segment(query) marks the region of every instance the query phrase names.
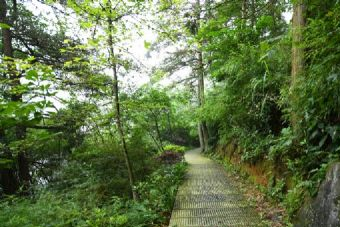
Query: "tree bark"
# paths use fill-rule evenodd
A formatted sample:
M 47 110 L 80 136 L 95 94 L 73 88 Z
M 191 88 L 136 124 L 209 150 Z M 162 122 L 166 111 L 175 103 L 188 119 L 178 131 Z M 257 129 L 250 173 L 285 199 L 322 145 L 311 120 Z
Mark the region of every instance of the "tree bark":
M 293 9 L 292 32 L 292 61 L 291 82 L 292 98 L 293 106 L 296 99 L 294 92 L 299 78 L 303 73 L 304 69 L 304 50 L 302 46 L 303 38 L 303 29 L 305 25 L 304 12 L 304 8 L 303 0 L 299 0 L 293 5 Z M 293 111 L 291 118 L 291 123 L 294 131 L 298 134 L 299 129 L 298 128 L 298 118 L 297 114 Z
M 209 140 L 208 128 L 206 122 L 207 121 L 202 121 L 202 129 L 204 141 L 204 152 L 207 152 L 209 149 L 209 144 L 208 140 Z
M 169 135 L 170 135 L 170 139 L 173 140 L 174 138 L 172 127 L 171 122 L 170 114 L 170 110 L 167 110 L 166 114 L 167 114 L 168 131 Z
M 125 162 L 128 173 L 129 181 L 131 189 L 131 193 L 134 200 L 138 200 L 137 194 L 134 190 L 133 188 L 135 183 L 134 176 L 127 146 L 126 141 L 125 135 L 123 127 L 123 123 L 121 119 L 120 105 L 119 98 L 119 87 L 118 82 L 117 63 L 116 63 L 114 50 L 113 43 L 113 39 L 112 35 L 113 29 L 113 21 L 111 17 L 112 12 L 111 7 L 111 3 L 109 0 L 108 4 L 109 10 L 108 21 L 107 19 L 109 32 L 108 39 L 108 43 L 110 55 L 109 60 L 112 68 L 113 76 L 113 91 L 115 110 L 115 118 L 122 145 Z
M 29 170 L 29 164 L 30 164 L 26 154 L 24 151 L 20 151 L 22 152 L 19 152 L 17 157 L 18 161 L 18 168 L 19 178 L 22 189 L 22 194 L 26 195 L 30 193 L 30 189 L 31 177 Z
M 161 151 L 164 151 L 164 148 L 162 139 L 159 126 L 157 115 L 151 111 L 153 115 L 154 118 L 156 131 L 157 135 L 160 145 Z
M 198 126 L 198 131 L 200 146 L 201 152 L 205 151 L 204 150 L 204 146 L 205 148 L 204 142 L 202 130 L 201 123 L 199 123 Z
M 16 193 L 19 188 L 19 183 L 16 176 L 16 173 L 14 164 L 12 164 L 10 165 L 5 167 L 0 168 L 0 184 L 4 194 L 8 195 L 12 195 Z M 4 152 L 3 150 L 4 156 L 1 156 L 0 159 L 4 158 L 5 159 L 11 160 L 15 161 L 14 160 L 11 153 L 10 152 L 5 150 Z
M 251 0 L 251 27 L 254 28 L 255 28 L 256 20 L 256 0 Z
M 199 66 L 198 75 L 198 91 L 199 103 L 199 107 L 203 107 L 205 103 L 204 86 L 204 70 L 203 59 L 203 55 L 201 51 L 199 51 L 198 56 L 198 62 Z M 200 124 L 200 129 L 202 136 L 201 140 L 202 140 L 201 146 L 202 152 L 204 152 L 208 150 L 208 141 L 209 137 L 206 123 L 205 121 L 201 121 Z
M 8 70 L 7 68 L 7 73 L 10 79 L 10 87 L 14 88 L 20 85 L 20 76 L 16 71 L 15 66 L 13 62 L 13 51 L 11 29 L 3 27 L 2 29 L 3 53 L 6 58 L 7 64 Z M 23 192 L 27 192 L 29 189 L 30 182 L 29 163 L 25 151 L 21 150 L 18 154 L 17 158 L 18 162 L 19 178 L 19 182 L 22 184 Z M 10 22 L 7 16 L 7 8 L 8 8 L 6 0 L 0 0 L 0 23 L 10 25 Z M 26 136 L 26 127 L 19 125 L 15 127 L 16 140 L 23 140 Z M 11 101 L 18 102 L 22 102 L 22 93 L 11 93 Z M 12 178 L 13 184 L 14 186 L 17 180 L 14 174 L 6 174 Z M 17 10 L 16 7 L 16 1 L 13 1 L 15 15 Z M 13 16 L 16 18 L 16 15 Z
M 2 28 L 2 32 L 3 48 L 3 52 L 4 56 L 12 58 L 13 57 L 12 40 L 11 32 L 9 28 Z M 9 25 L 9 21 L 7 17 L 7 5 L 6 0 L 0 0 L 0 23 L 6 24 Z
M 198 64 L 197 62 L 197 70 L 198 90 L 198 101 L 199 107 L 203 107 L 204 105 L 205 100 L 204 89 L 204 71 L 203 54 L 202 52 L 199 48 L 197 51 Z M 204 152 L 208 150 L 208 139 L 209 137 L 207 128 L 206 123 L 205 121 L 200 121 L 199 124 L 199 131 L 198 133 L 200 137 L 200 143 L 201 151 Z M 198 31 L 200 27 L 201 13 L 201 5 L 200 0 L 196 0 L 196 16 L 197 24 L 196 22 L 197 27 L 196 31 Z M 208 7 L 207 4 L 206 7 Z
M 7 194 L 15 194 L 18 188 L 18 184 L 17 179 L 15 175 L 15 169 L 13 165 L 9 166 L 11 167 L 4 167 L 0 168 L 0 183 L 4 193 Z M 10 30 L 7 28 L 1 28 L 2 34 L 2 41 L 3 45 L 2 52 L 5 56 L 11 56 L 12 54 L 12 50 L 11 37 Z M 6 0 L 0 0 L 0 23 L 7 24 L 8 24 L 7 17 L 7 5 Z M 10 152 L 6 151 L 7 147 L 7 146 L 3 149 L 6 149 L 2 152 L 7 155 L 0 157 L 6 159 L 13 160 L 13 158 Z M 5 133 L 6 133 L 4 129 L 0 129 L 0 142 L 4 144 L 6 143 L 5 140 Z

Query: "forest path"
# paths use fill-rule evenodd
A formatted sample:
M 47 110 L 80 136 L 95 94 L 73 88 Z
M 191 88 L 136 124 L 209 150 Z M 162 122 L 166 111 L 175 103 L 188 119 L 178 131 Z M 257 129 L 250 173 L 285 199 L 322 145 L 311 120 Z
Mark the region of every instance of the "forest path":
M 232 180 L 228 178 L 224 168 L 220 165 L 208 158 L 202 156 L 199 149 L 186 152 L 185 159 L 189 164 L 189 168 L 184 181 L 178 191 L 173 210 L 169 226 L 172 227 L 247 227 L 260 226 L 260 217 L 255 211 L 254 206 L 250 205 L 234 185 Z

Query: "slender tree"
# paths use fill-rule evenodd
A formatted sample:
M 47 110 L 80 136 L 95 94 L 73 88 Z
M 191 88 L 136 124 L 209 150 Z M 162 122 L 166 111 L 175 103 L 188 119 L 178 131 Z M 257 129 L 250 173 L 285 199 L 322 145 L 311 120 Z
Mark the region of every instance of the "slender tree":
M 204 69 L 203 54 L 200 46 L 197 50 L 197 71 L 198 93 L 198 101 L 199 107 L 203 107 L 204 105 L 205 97 L 204 90 L 205 92 L 204 83 Z M 205 121 L 201 121 L 200 120 L 198 129 L 199 131 L 199 136 L 200 144 L 202 152 L 207 151 L 208 149 L 208 140 L 209 138 L 207 126 Z M 196 29 L 194 30 L 195 34 L 193 35 L 197 35 L 197 33 L 200 27 L 201 22 L 202 12 L 200 0 L 197 0 L 196 3 L 195 7 L 196 15 L 196 25 L 195 23 Z M 198 43 L 201 45 L 202 47 L 202 43 Z
M 112 35 L 113 31 L 112 8 L 111 2 L 108 0 L 108 13 L 107 17 L 108 30 L 109 34 L 108 35 L 108 45 L 110 54 L 109 59 L 110 64 L 113 74 L 113 87 L 112 87 L 114 99 L 115 114 L 115 118 L 118 131 L 122 144 L 124 157 L 128 173 L 129 181 L 133 198 L 135 200 L 137 200 L 137 193 L 133 189 L 135 181 L 131 163 L 129 156 L 123 124 L 121 117 L 120 103 L 119 98 L 119 87 L 118 78 L 117 65 L 116 58 L 114 50 L 113 37 Z
M 298 0 L 294 2 L 293 7 L 292 31 L 292 58 L 291 85 L 293 93 L 300 75 L 303 74 L 304 66 L 304 50 L 302 46 L 303 38 L 303 29 L 305 25 L 304 12 L 304 5 L 303 0 Z M 297 114 L 293 112 L 291 120 L 293 128 L 296 134 L 298 130 L 297 122 L 298 120 Z M 294 93 L 292 99 L 294 103 Z

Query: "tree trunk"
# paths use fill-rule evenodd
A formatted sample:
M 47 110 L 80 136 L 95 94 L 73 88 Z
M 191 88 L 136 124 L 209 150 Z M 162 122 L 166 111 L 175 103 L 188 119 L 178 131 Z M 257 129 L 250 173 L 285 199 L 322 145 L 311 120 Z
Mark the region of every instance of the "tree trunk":
M 205 151 L 204 150 L 205 144 L 204 146 L 204 141 L 203 136 L 201 123 L 199 123 L 198 126 L 198 131 L 200 146 L 201 152 Z
M 254 30 L 255 27 L 256 21 L 256 0 L 251 0 L 251 26 Z
M 110 55 L 110 63 L 112 68 L 113 74 L 113 91 L 115 106 L 115 117 L 116 123 L 122 144 L 124 157 L 128 173 L 129 181 L 131 189 L 132 196 L 134 200 L 138 200 L 137 193 L 133 190 L 134 184 L 134 176 L 131 163 L 129 156 L 124 132 L 123 125 L 121 118 L 120 106 L 119 97 L 119 87 L 118 82 L 117 65 L 115 61 L 115 56 L 114 52 L 112 32 L 113 30 L 113 22 L 111 16 L 112 13 L 111 6 L 112 8 L 110 0 L 108 6 L 109 7 L 108 24 L 109 31 L 108 42 L 109 49 Z
M 19 179 L 22 189 L 22 194 L 27 195 L 30 193 L 30 188 L 31 178 L 29 170 L 29 162 L 27 156 L 25 152 L 21 151 L 22 152 L 19 152 L 17 157 L 18 161 L 18 167 Z
M 164 151 L 164 148 L 162 139 L 161 135 L 158 121 L 157 116 L 157 115 L 152 112 L 152 113 L 154 117 L 156 131 L 159 142 L 160 143 L 161 151 Z
M 0 167 L 0 184 L 4 194 L 8 195 L 12 195 L 16 193 L 19 188 L 19 183 L 16 176 L 16 173 L 14 164 L 12 164 L 5 167 L 4 165 L 1 169 Z M 4 156 L 0 157 L 0 159 L 2 158 L 10 160 L 13 160 L 13 158 L 10 152 L 5 150 L 3 153 L 4 153 Z
M 12 195 L 16 193 L 18 189 L 18 183 L 16 179 L 15 172 L 13 168 L 4 168 L 0 169 L 0 184 L 4 194 L 7 195 Z
M 16 71 L 15 66 L 13 63 L 13 55 L 12 38 L 10 29 L 6 28 L 2 28 L 3 52 L 4 56 L 9 59 L 6 59 L 8 68 L 7 70 L 10 80 L 10 87 L 14 88 L 20 85 L 20 76 Z M 27 192 L 29 188 L 30 182 L 29 164 L 28 160 L 24 151 L 20 151 L 17 157 L 18 161 L 19 177 L 19 182 L 22 184 L 24 192 Z M 6 0 L 0 0 L 0 23 L 9 25 L 10 23 L 7 17 L 7 5 Z M 15 129 L 16 139 L 21 140 L 26 137 L 26 127 L 17 125 Z M 18 102 L 22 102 L 22 93 L 11 93 L 11 101 Z M 14 174 L 10 174 L 7 176 L 11 176 L 13 181 L 15 181 L 13 184 L 17 181 Z M 15 15 L 17 10 L 16 7 L 16 1 L 13 1 Z
M 7 57 L 13 58 L 12 42 L 12 39 L 10 29 L 6 28 L 2 28 L 2 32 L 3 48 L 3 54 Z M 6 24 L 10 24 L 9 23 L 7 16 L 7 5 L 6 0 L 0 0 L 0 23 Z
M 303 0 L 298 0 L 293 6 L 293 10 L 292 33 L 292 55 L 291 88 L 293 92 L 292 97 L 293 106 L 296 99 L 294 93 L 297 83 L 299 77 L 303 74 L 304 68 L 304 51 L 302 46 L 303 38 L 303 29 L 305 25 L 304 16 L 304 9 Z M 298 135 L 298 118 L 297 114 L 293 112 L 291 117 L 291 121 L 294 132 Z
M 207 125 L 205 121 L 202 121 L 202 130 L 204 141 L 204 152 L 207 152 L 209 149 L 209 144 L 208 142 L 209 138 L 208 129 Z
M 173 132 L 172 128 L 170 114 L 170 110 L 169 110 L 166 112 L 167 116 L 168 130 L 168 132 L 171 140 L 175 139 L 174 138 Z
M 17 155 L 18 173 L 19 180 L 23 195 L 28 195 L 30 192 L 30 185 L 31 179 L 29 167 L 29 161 L 27 157 L 27 155 L 25 151 L 21 149 Z M 16 126 L 16 139 L 19 140 L 24 140 L 26 136 L 26 134 L 27 128 L 23 126 Z M 20 94 L 20 97 L 15 97 L 16 101 L 20 102 L 22 101 L 22 97 Z M 13 97 L 12 100 L 13 102 Z
M 199 66 L 198 75 L 198 92 L 199 106 L 202 107 L 203 107 L 205 102 L 204 89 L 204 70 L 203 59 L 203 55 L 201 51 L 198 51 L 198 68 Z M 208 149 L 208 139 L 209 137 L 207 128 L 206 123 L 205 121 L 201 121 L 200 124 L 200 128 L 202 135 L 202 141 L 201 148 L 203 152 L 207 151 Z
M 14 165 L 10 165 L 12 166 L 8 166 L 0 168 L 0 183 L 4 193 L 7 194 L 15 194 L 18 188 L 18 184 L 17 179 L 15 175 L 15 170 Z M 2 33 L 2 40 L 3 46 L 2 51 L 4 55 L 8 57 L 13 55 L 12 54 L 12 46 L 10 30 L 7 28 L 3 28 L 1 29 Z M 6 0 L 0 0 L 0 23 L 7 24 L 8 24 L 7 17 L 7 5 Z M 6 151 L 7 149 L 7 145 L 4 149 L 3 154 L 4 152 L 5 156 L 1 157 L 9 160 L 13 160 L 13 158 L 10 152 Z M 5 133 L 6 133 L 4 129 L 0 129 L 0 142 L 4 144 L 6 143 L 5 140 Z
M 204 73 L 203 54 L 202 52 L 199 48 L 197 51 L 198 62 L 197 65 L 197 70 L 198 90 L 198 101 L 199 107 L 203 107 L 204 105 L 205 100 L 204 91 Z M 206 123 L 205 121 L 201 121 L 199 124 L 199 131 L 200 141 L 201 151 L 204 152 L 208 150 L 208 137 L 209 137 L 207 128 Z M 196 0 L 196 19 L 197 21 L 196 26 L 197 26 L 196 31 L 198 31 L 200 27 L 201 13 L 201 5 L 200 0 Z M 206 5 L 207 9 L 210 6 Z

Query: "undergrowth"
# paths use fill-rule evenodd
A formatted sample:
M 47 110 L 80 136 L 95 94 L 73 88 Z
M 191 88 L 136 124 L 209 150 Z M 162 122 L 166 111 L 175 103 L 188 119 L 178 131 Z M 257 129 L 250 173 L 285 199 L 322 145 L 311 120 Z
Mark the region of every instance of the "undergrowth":
M 16 227 L 20 226 L 31 227 L 47 227 L 51 226 L 66 227 L 70 227 L 74 226 L 81 227 L 142 227 L 161 226 L 167 223 L 173 205 L 177 189 L 183 178 L 187 165 L 183 162 L 172 165 L 164 165 L 147 177 L 145 181 L 139 183 L 135 188 L 139 195 L 139 201 L 135 201 L 114 196 L 104 203 L 96 203 L 92 200 L 96 195 L 87 194 L 82 191 L 74 190 L 63 193 L 49 190 L 43 190 L 30 199 L 26 198 L 9 197 L 1 201 L 0 206 L 0 222 L 2 227 Z M 77 194 L 83 194 L 87 197 L 79 199 Z

